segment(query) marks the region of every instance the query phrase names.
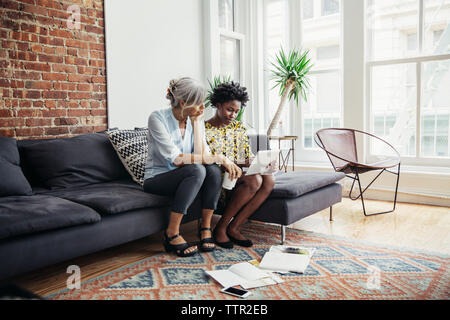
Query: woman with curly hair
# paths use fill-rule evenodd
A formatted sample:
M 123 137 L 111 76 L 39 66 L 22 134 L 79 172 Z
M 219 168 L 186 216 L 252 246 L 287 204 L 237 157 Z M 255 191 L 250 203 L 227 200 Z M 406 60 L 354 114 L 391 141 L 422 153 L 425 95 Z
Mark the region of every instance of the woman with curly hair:
M 212 118 L 205 122 L 205 131 L 206 139 L 212 154 L 224 156 L 240 167 L 248 167 L 254 157 L 250 150 L 249 142 L 245 127 L 236 119 L 240 111 L 249 100 L 245 87 L 241 87 L 237 82 L 222 83 L 214 89 L 210 99 L 212 106 L 216 108 L 216 113 Z M 223 190 L 221 200 L 225 205 L 224 213 L 214 229 L 213 236 L 216 244 L 224 248 L 232 248 L 234 243 L 241 246 L 248 247 L 253 245 L 252 241 L 246 238 L 241 234 L 240 227 L 260 206 L 268 197 L 272 190 L 275 182 L 272 175 L 242 175 L 237 181 L 235 188 L 231 191 Z

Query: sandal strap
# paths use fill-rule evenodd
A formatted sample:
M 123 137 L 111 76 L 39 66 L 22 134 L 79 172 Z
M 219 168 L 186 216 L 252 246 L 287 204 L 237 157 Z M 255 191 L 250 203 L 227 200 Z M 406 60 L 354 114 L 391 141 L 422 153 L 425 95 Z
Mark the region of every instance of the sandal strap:
M 185 242 L 187 243 L 177 244 L 170 244 L 170 245 L 175 251 L 179 251 L 184 253 L 186 249 L 190 248 L 195 246 L 195 244 L 189 243 Z
M 180 235 L 179 233 L 173 236 L 169 237 L 165 231 L 165 236 L 168 241 L 169 242 L 176 238 L 180 236 Z
M 200 228 L 200 231 L 208 231 L 209 229 L 209 231 L 213 230 L 209 227 L 204 227 Z
M 201 245 L 202 244 L 207 243 L 215 243 L 214 239 L 210 237 L 209 238 L 205 238 L 200 240 Z

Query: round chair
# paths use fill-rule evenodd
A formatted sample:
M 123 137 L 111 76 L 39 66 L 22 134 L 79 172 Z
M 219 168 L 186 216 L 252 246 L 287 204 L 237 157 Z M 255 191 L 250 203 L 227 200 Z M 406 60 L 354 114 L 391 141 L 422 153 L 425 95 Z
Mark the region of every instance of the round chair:
M 314 140 L 319 147 L 325 151 L 335 171 L 345 173 L 347 177 L 351 178 L 353 181 L 349 194 L 350 200 L 356 200 L 361 197 L 364 215 L 368 216 L 393 212 L 396 206 L 397 195 L 400 172 L 400 155 L 394 147 L 384 140 L 372 134 L 355 129 L 341 128 L 325 128 L 317 131 L 314 136 Z M 368 214 L 367 215 L 364 202 L 363 194 L 384 171 L 397 175 L 394 199 L 393 210 Z M 378 143 L 378 145 L 388 150 L 393 154 L 389 158 L 371 163 L 361 163 L 358 159 L 358 155 L 357 142 L 361 139 L 372 139 L 372 143 Z M 377 176 L 362 190 L 360 178 L 360 174 L 376 170 L 380 170 Z M 356 197 L 352 197 L 352 192 L 356 180 L 358 182 L 359 190 L 359 195 Z M 397 172 L 387 170 L 397 166 Z

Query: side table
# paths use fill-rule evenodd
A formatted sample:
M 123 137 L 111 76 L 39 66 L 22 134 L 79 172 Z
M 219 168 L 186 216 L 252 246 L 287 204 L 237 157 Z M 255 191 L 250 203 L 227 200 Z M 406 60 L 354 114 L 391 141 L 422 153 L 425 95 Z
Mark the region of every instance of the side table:
M 295 170 L 294 165 L 295 143 L 295 142 L 298 138 L 298 136 L 268 136 L 269 140 L 276 140 L 278 141 L 279 151 L 279 170 L 285 169 L 284 170 L 286 173 L 289 159 L 292 153 L 292 168 L 293 172 Z M 283 151 L 281 149 L 281 141 L 291 141 L 291 146 L 287 151 L 287 153 L 283 155 Z

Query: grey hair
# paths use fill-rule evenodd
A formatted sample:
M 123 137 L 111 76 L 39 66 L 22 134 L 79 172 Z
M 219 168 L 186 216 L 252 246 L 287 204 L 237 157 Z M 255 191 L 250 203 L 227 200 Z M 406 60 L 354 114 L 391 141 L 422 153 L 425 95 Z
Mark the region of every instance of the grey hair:
M 201 105 L 205 102 L 207 92 L 203 85 L 198 81 L 189 77 L 183 77 L 178 79 L 174 79 L 170 81 L 168 91 L 166 98 L 170 101 L 172 108 L 180 108 L 180 101 L 183 100 L 187 106 Z

